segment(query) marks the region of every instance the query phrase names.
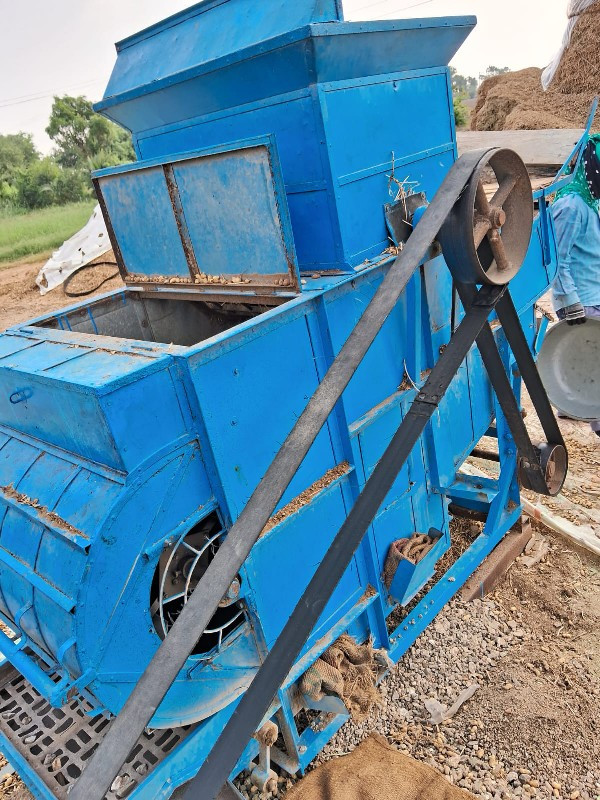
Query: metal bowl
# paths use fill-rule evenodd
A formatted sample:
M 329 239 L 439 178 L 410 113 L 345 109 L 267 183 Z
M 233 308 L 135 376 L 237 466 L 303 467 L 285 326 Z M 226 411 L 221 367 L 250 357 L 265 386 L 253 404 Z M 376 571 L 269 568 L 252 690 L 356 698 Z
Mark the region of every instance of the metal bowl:
M 600 419 L 600 319 L 588 319 L 586 324 L 570 326 L 564 321 L 553 327 L 547 333 L 538 361 L 538 368 L 549 398 L 553 406 L 563 414 L 577 420 L 592 421 Z

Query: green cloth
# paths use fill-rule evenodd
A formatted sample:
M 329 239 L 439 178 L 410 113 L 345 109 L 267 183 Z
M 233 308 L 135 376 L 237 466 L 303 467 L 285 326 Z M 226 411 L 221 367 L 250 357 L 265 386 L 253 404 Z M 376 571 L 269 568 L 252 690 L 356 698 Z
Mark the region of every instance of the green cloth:
M 590 191 L 585 171 L 585 167 L 583 157 L 580 161 L 572 181 L 564 188 L 557 192 L 555 202 L 562 197 L 573 194 L 578 194 L 591 209 L 598 213 L 600 208 L 600 199 L 595 198 Z M 600 160 L 600 134 L 595 134 L 589 137 L 596 144 L 596 156 Z

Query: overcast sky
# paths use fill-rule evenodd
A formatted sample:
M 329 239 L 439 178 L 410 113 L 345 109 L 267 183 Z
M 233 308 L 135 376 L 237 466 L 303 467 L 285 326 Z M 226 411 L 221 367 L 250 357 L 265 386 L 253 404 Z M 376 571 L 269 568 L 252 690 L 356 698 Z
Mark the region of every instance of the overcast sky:
M 95 101 L 102 96 L 115 59 L 114 42 L 192 4 L 190 0 L 70 0 L 0 0 L 0 133 L 10 133 L 22 130 L 32 132 L 39 148 L 46 153 L 51 147 L 44 132 L 51 106 L 53 94 L 83 94 Z M 566 21 L 566 0 L 409 0 L 344 0 L 346 18 L 354 20 L 468 14 L 476 14 L 480 22 L 452 63 L 464 74 L 477 75 L 491 64 L 517 69 L 529 66 L 545 66 L 559 47 Z

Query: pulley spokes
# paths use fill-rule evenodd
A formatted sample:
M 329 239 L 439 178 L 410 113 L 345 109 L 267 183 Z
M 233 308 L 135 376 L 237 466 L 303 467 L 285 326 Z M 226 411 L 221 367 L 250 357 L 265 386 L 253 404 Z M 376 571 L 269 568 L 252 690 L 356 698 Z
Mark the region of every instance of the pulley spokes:
M 530 179 L 525 165 L 516 153 L 506 150 L 497 150 L 486 154 L 477 165 L 469 182 L 440 233 L 440 239 L 446 260 L 456 279 L 467 284 L 482 284 L 501 285 L 506 284 L 519 272 L 528 250 L 533 222 L 533 208 Z M 494 178 L 499 186 L 492 197 L 488 200 L 483 181 L 491 182 Z

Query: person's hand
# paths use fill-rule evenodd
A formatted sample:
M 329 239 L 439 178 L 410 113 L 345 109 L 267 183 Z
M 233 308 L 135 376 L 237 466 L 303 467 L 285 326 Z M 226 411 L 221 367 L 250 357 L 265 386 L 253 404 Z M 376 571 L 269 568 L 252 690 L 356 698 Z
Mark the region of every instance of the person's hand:
M 587 319 L 585 313 L 584 305 L 578 302 L 557 311 L 558 320 L 566 320 L 568 325 L 572 326 L 586 323 Z

